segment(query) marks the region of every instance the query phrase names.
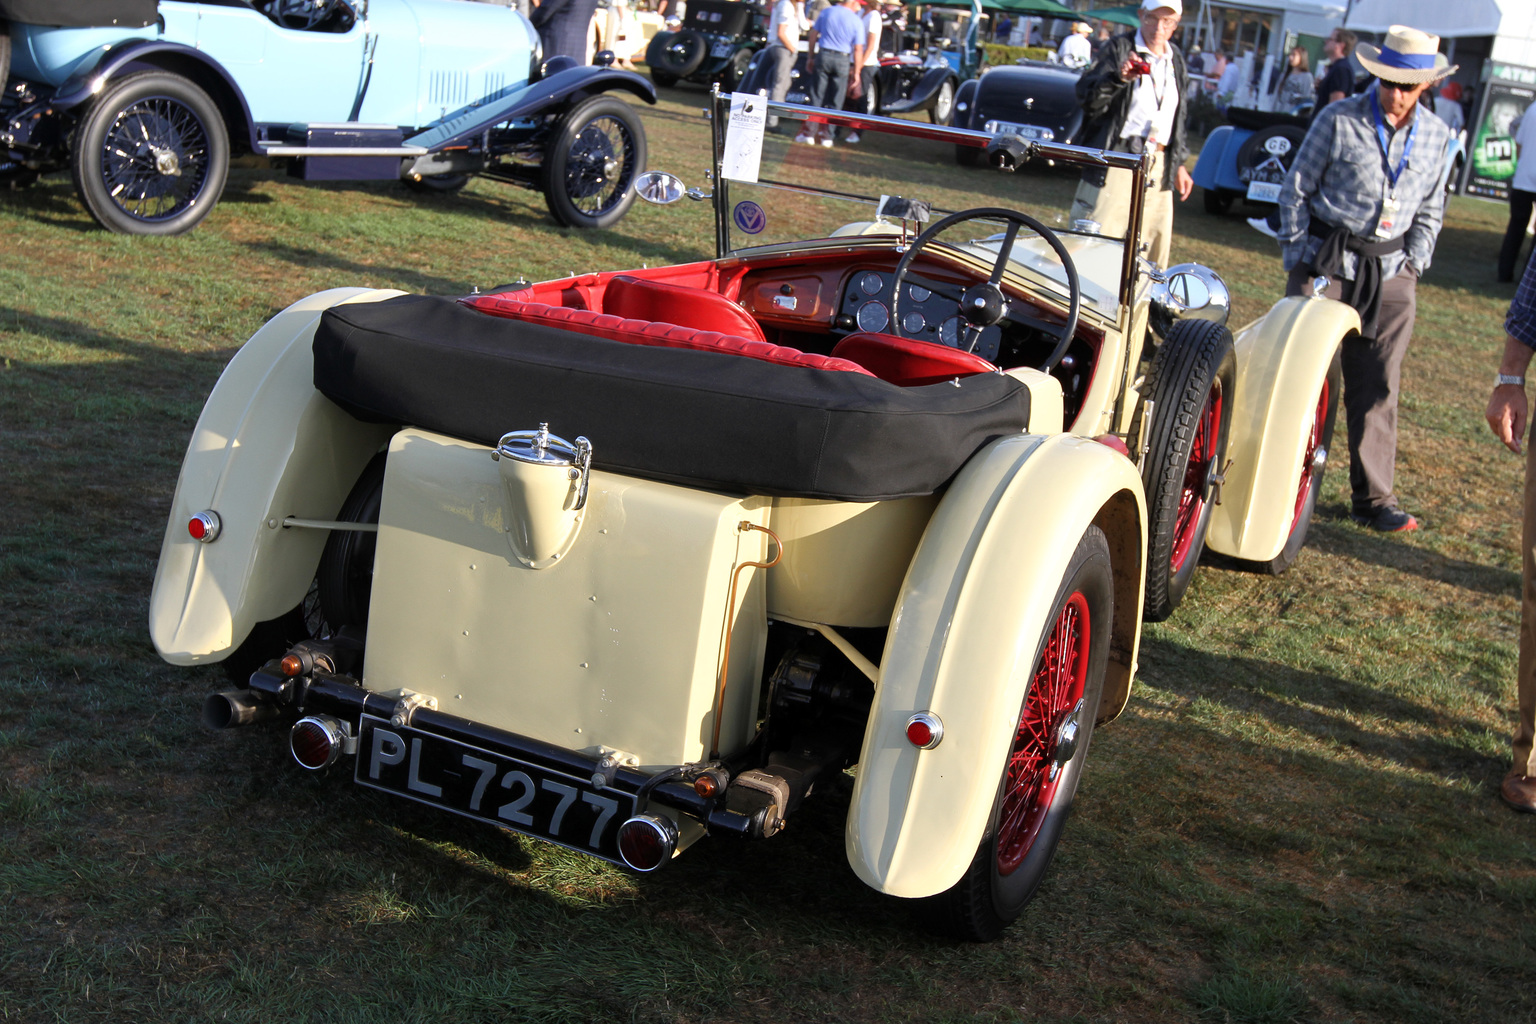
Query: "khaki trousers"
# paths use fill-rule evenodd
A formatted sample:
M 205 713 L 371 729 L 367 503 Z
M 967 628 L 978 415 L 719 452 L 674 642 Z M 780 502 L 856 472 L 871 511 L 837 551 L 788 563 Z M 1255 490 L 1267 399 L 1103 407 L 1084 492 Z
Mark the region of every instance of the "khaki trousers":
M 1536 761 L 1533 757 L 1533 741 L 1536 737 L 1536 448 L 1528 438 L 1522 538 L 1522 601 L 1517 684 L 1518 706 L 1518 723 L 1513 739 L 1513 769 L 1526 777 L 1536 776 Z
M 1085 182 L 1079 183 L 1072 207 L 1071 220 L 1088 219 L 1097 222 L 1105 234 L 1123 235 L 1127 227 L 1132 179 L 1132 172 L 1124 169 L 1110 169 L 1104 187 L 1095 187 Z M 1160 187 L 1165 175 L 1165 151 L 1160 149 L 1155 153 L 1147 179 L 1147 194 L 1144 206 L 1142 241 L 1149 246 L 1148 258 L 1159 267 L 1167 267 L 1173 230 L 1173 190 Z

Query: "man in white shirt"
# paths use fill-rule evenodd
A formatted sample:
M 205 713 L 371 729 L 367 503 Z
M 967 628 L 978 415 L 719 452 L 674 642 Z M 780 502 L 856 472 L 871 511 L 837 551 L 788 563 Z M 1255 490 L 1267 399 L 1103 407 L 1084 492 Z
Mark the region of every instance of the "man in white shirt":
M 858 73 L 862 96 L 855 97 L 851 91 L 843 109 L 856 113 L 873 114 L 878 112 L 875 107 L 876 100 L 875 79 L 879 66 L 879 58 L 883 21 L 878 6 L 872 4 L 863 17 L 866 33 L 863 64 Z M 856 144 L 860 138 L 859 132 L 852 130 L 847 133 L 844 141 L 849 144 Z
M 1083 22 L 1075 22 L 1070 33 L 1061 43 L 1057 52 L 1058 62 L 1069 68 L 1078 69 L 1087 67 L 1091 60 L 1091 47 L 1088 38 L 1092 31 L 1090 26 Z
M 1502 283 L 1513 283 L 1536 199 L 1536 110 L 1531 110 L 1521 119 L 1515 132 L 1516 170 L 1510 185 L 1509 200 L 1510 214 L 1498 261 L 1497 280 Z
M 798 50 L 798 43 L 804 21 L 802 0 L 776 0 L 771 13 L 768 31 L 770 43 L 765 54 L 765 60 L 771 62 L 771 80 L 770 100 L 781 103 L 786 96 L 792 81 L 792 74 Z M 769 117 L 768 126 L 773 128 L 777 123 L 777 117 Z
M 1149 243 L 1151 260 L 1166 267 L 1171 246 L 1174 192 L 1186 201 L 1194 185 L 1184 162 L 1187 152 L 1184 99 L 1189 77 L 1182 53 L 1170 42 L 1182 14 L 1182 0 L 1141 0 L 1139 31 L 1111 38 L 1077 84 L 1077 94 L 1086 114 L 1076 142 L 1089 148 L 1152 154 L 1143 213 L 1142 241 Z M 1073 204 L 1072 219 L 1093 221 L 1107 234 L 1118 235 L 1126 230 L 1130 200 L 1131 171 L 1085 170 Z M 1150 67 L 1144 74 L 1139 70 L 1142 62 Z

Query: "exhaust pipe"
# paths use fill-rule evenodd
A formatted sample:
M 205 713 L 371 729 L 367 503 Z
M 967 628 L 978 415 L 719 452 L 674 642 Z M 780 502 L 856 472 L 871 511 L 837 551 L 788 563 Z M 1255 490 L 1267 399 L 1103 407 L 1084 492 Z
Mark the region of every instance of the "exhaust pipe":
M 232 690 L 211 694 L 205 699 L 201 719 L 204 726 L 213 729 L 222 729 L 247 725 L 279 717 L 280 709 L 272 703 L 260 701 L 248 690 Z

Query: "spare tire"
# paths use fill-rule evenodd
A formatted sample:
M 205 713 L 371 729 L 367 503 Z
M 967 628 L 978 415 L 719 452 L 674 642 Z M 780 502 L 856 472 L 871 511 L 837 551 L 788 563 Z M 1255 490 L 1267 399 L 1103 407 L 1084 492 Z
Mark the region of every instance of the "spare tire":
M 698 71 L 707 57 L 709 46 L 705 38 L 698 32 L 691 30 L 684 30 L 663 41 L 654 40 L 647 54 L 647 63 L 654 69 L 675 78 L 684 78 Z
M 1254 171 L 1272 158 L 1277 158 L 1285 170 L 1289 170 L 1305 134 L 1304 130 L 1288 125 L 1274 125 L 1256 132 L 1243 142 L 1238 152 L 1236 160 L 1239 179 L 1245 182 L 1251 179 Z

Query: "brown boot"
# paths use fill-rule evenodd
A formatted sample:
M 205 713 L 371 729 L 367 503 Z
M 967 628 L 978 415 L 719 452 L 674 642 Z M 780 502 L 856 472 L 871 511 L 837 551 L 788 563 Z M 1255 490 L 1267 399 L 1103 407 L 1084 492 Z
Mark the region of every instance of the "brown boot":
M 1536 777 L 1522 775 L 1517 771 L 1512 771 L 1503 779 L 1500 794 L 1505 803 L 1516 810 L 1529 813 L 1536 813 Z

